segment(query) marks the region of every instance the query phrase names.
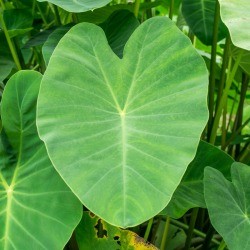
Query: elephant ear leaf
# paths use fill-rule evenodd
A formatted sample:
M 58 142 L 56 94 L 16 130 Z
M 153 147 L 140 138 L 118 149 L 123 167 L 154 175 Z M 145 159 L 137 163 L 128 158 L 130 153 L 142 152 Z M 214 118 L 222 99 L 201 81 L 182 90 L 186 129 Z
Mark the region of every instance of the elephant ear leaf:
M 38 136 L 35 122 L 36 116 L 36 105 L 39 88 L 42 77 L 40 73 L 32 71 L 20 71 L 10 78 L 3 93 L 1 108 L 2 121 L 3 127 L 0 138 L 0 225 L 0 249 L 27 249 L 27 243 L 31 249 L 62 249 L 69 239 L 74 229 L 77 225 L 81 217 L 81 206 L 79 202 L 60 177 L 52 165 L 48 157 L 44 144 Z
M 147 220 L 159 212 L 168 204 L 190 161 L 194 158 L 200 135 L 207 121 L 207 72 L 204 62 L 193 47 L 189 40 L 175 25 L 169 18 L 157 17 L 146 21 L 135 30 L 125 45 L 122 60 L 115 54 L 110 47 L 102 29 L 93 24 L 83 23 L 74 26 L 61 40 L 53 53 L 43 79 L 38 99 L 38 109 L 37 124 L 40 137 L 45 141 L 49 156 L 57 170 L 65 181 L 88 209 L 112 225 L 123 227 L 134 226 Z
M 250 42 L 249 44 L 250 38 L 250 7 L 249 0 L 219 0 L 222 21 L 224 22 L 228 29 L 230 34 L 231 39 L 234 45 L 240 48 L 250 51 Z
M 250 249 L 250 242 L 249 238 L 250 232 L 250 188 L 249 184 L 250 174 L 250 167 L 242 163 L 236 162 L 231 165 L 231 174 L 232 182 L 228 181 L 218 170 L 208 167 L 205 169 L 204 182 L 205 199 L 212 225 L 222 236 L 228 246 L 229 249 L 241 250 L 242 249 Z
M 187 23 L 192 31 L 204 44 L 208 45 L 212 45 L 213 39 L 213 34 L 214 20 L 216 13 L 215 8 L 216 10 L 216 4 L 217 0 L 182 0 L 182 12 L 185 19 Z M 227 33 L 227 28 L 219 17 L 218 24 L 218 41 L 219 41 L 226 37 Z

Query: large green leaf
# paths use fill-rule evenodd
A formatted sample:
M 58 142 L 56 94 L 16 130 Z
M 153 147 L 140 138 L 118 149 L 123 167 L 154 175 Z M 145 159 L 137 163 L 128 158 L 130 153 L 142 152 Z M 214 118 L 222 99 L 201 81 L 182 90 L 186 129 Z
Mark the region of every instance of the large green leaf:
M 39 2 L 43 2 L 47 1 L 56 5 L 62 8 L 67 11 L 72 12 L 77 12 L 75 13 L 82 12 L 83 12 L 96 9 L 106 5 L 107 4 L 112 0 L 90 0 L 92 1 L 86 0 L 77 1 L 75 0 L 38 0 Z
M 212 44 L 213 34 L 213 30 L 215 10 L 216 0 L 183 0 L 182 5 L 182 12 L 187 23 L 190 27 L 192 31 L 203 43 L 207 45 L 211 45 Z M 226 29 L 225 25 L 220 20 L 219 24 L 218 35 L 218 40 L 219 40 L 223 39 L 226 35 L 227 30 Z
M 222 20 L 226 25 L 229 30 L 233 44 L 238 47 L 248 50 L 250 50 L 250 7 L 249 0 L 219 0 Z
M 38 100 L 38 114 L 37 121 L 40 137 L 45 141 L 49 155 L 59 173 L 86 207 L 111 224 L 124 227 L 132 226 L 147 220 L 162 210 L 170 200 L 185 171 L 188 164 L 194 157 L 200 136 L 207 119 L 206 97 L 207 93 L 207 72 L 204 62 L 194 49 L 189 40 L 175 25 L 172 21 L 164 17 L 156 17 L 144 22 L 132 35 L 125 46 L 123 60 L 116 56 L 109 46 L 102 29 L 92 24 L 84 23 L 74 26 L 61 40 L 53 53 L 43 79 Z
M 80 220 L 81 216 L 81 204 L 65 184 L 53 167 L 47 155 L 45 147 L 42 141 L 38 137 L 35 123 L 36 107 L 36 101 L 40 84 L 42 77 L 40 73 L 29 71 L 20 71 L 11 78 L 8 83 L 3 94 L 1 109 L 3 128 L 1 135 L 0 146 L 0 226 L 0 249 L 4 250 L 15 249 L 62 249 L 70 237 L 74 229 Z
M 227 244 L 229 249 L 237 250 L 250 249 L 250 237 L 249 239 L 250 231 L 250 187 L 249 183 L 250 177 L 250 167 L 241 163 L 233 163 L 231 169 L 231 174 L 232 182 L 229 182 L 219 171 L 207 166 L 205 170 L 204 180 L 205 192 L 205 199 L 211 221 L 214 227 L 222 236 Z
M 221 150 L 210 144 L 203 141 L 201 141 L 198 148 L 196 155 L 193 161 L 190 163 L 180 184 L 174 193 L 173 197 L 168 205 L 160 214 L 166 214 L 173 218 L 179 218 L 183 216 L 189 209 L 197 207 L 201 207 L 205 208 L 206 206 L 204 198 L 204 191 L 203 193 L 204 186 L 203 182 L 204 172 L 205 167 L 209 166 L 217 169 L 226 176 L 230 176 L 230 166 L 235 161 L 231 157 Z

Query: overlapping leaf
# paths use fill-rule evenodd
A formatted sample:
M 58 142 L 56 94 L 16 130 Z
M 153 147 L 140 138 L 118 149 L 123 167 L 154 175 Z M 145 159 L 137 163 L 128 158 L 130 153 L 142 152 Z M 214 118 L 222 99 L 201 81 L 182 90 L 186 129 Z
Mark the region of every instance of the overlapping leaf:
M 215 9 L 216 1 L 218 0 L 183 0 L 182 5 L 182 12 L 186 20 L 192 31 L 203 43 L 207 45 L 211 45 L 212 44 Z M 219 24 L 218 35 L 218 40 L 219 40 L 223 39 L 226 35 L 227 30 L 226 29 L 225 25 L 220 20 Z
M 205 169 L 204 183 L 205 185 L 205 198 L 210 218 L 214 227 L 222 236 L 227 244 L 229 249 L 237 250 L 250 249 L 250 237 L 249 239 L 250 231 L 250 188 L 249 184 L 250 176 L 250 167 L 241 163 L 234 163 L 231 168 L 231 172 L 232 182 L 230 182 L 218 171 L 209 167 Z
M 70 12 L 83 12 L 96 9 L 106 5 L 107 4 L 112 0 L 90 0 L 92 1 L 86 0 L 80 0 L 82 1 L 76 0 L 49 0 L 48 2 L 52 3 Z M 46 1 L 48 0 L 39 0 L 37 1 L 42 2 Z
M 74 26 L 60 41 L 51 58 L 43 79 L 38 100 L 38 113 L 37 122 L 40 136 L 46 143 L 49 155 L 59 173 L 79 198 L 90 210 L 111 224 L 124 227 L 132 226 L 147 220 L 159 212 L 166 206 L 183 175 L 189 162 L 193 159 L 199 142 L 199 138 L 207 119 L 206 97 L 207 91 L 207 71 L 202 59 L 193 48 L 188 38 L 167 18 L 160 17 L 150 19 L 142 24 L 132 35 L 125 46 L 122 60 L 115 55 L 109 46 L 102 29 L 92 24 L 84 23 Z
M 169 204 L 162 212 L 162 214 L 166 214 L 173 218 L 179 218 L 183 216 L 189 209 L 197 207 L 201 207 L 205 208 L 206 206 L 204 198 L 204 186 L 203 182 L 204 172 L 205 167 L 209 166 L 214 168 L 218 170 L 226 176 L 230 176 L 230 166 L 234 161 L 231 157 L 221 150 L 212 145 L 205 142 L 201 141 L 198 148 L 196 155 L 193 161 L 190 163 L 180 184 L 176 190 Z
M 9 81 L 4 91 L 1 108 L 3 127 L 0 143 L 0 234 L 0 249 L 4 250 L 15 249 L 58 249 L 62 249 L 70 237 L 81 217 L 81 207 L 80 203 L 65 184 L 53 167 L 48 157 L 44 144 L 38 137 L 35 123 L 36 109 L 36 102 L 39 88 L 42 77 L 40 73 L 29 71 L 21 71 L 12 77 Z
M 76 239 L 80 250 L 93 250 L 91 249 L 100 250 L 108 250 L 112 249 L 131 250 L 157 250 L 157 248 L 151 244 L 147 243 L 139 236 L 133 232 L 128 230 L 123 230 L 117 227 L 110 225 L 90 212 L 84 212 L 83 215 L 82 220 L 76 229 Z
M 225 23 L 229 30 L 233 44 L 238 47 L 248 50 L 250 50 L 250 42 L 249 44 L 250 38 L 250 7 L 249 0 L 219 0 L 222 20 Z

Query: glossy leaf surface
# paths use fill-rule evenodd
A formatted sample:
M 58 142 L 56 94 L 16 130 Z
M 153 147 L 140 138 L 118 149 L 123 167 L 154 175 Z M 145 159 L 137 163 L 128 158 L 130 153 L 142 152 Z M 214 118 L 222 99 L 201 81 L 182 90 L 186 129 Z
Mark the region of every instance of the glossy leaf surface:
M 67 11 L 72 12 L 83 12 L 96 9 L 106 5 L 107 4 L 112 0 L 90 0 L 92 1 L 86 0 L 77 1 L 75 0 L 49 0 L 48 2 L 52 3 L 62 8 Z M 39 0 L 37 1 L 42 2 L 46 1 L 48 0 Z
M 84 23 L 74 26 L 60 41 L 51 58 L 43 79 L 38 100 L 38 125 L 40 137 L 45 141 L 49 155 L 56 169 L 78 197 L 90 210 L 111 224 L 123 227 L 133 226 L 147 220 L 162 210 L 170 200 L 184 173 L 189 162 L 193 159 L 199 142 L 199 138 L 207 119 L 206 97 L 207 93 L 207 71 L 202 59 L 193 48 L 189 40 L 167 17 L 151 18 L 142 24 L 132 35 L 125 46 L 123 59 L 118 58 L 110 48 L 102 29 L 92 24 Z
M 189 25 L 192 31 L 203 43 L 207 45 L 211 45 L 212 44 L 213 34 L 213 30 L 215 10 L 216 0 L 183 0 L 182 5 L 182 12 L 188 25 Z M 219 40 L 223 39 L 226 35 L 226 28 L 224 24 L 223 24 L 220 19 L 219 25 L 218 36 L 218 40 Z
M 197 150 L 194 160 L 190 163 L 180 184 L 176 190 L 169 204 L 162 212 L 162 214 L 165 214 L 173 218 L 179 218 L 183 216 L 188 210 L 192 208 L 199 207 L 205 208 L 206 206 L 204 198 L 204 186 L 203 182 L 204 172 L 205 167 L 209 166 L 217 169 L 226 176 L 230 176 L 230 166 L 234 161 L 231 157 L 221 150 L 210 144 L 203 141 L 201 141 Z
M 248 50 L 250 50 L 250 15 L 250 7 L 249 0 L 219 0 L 222 20 L 226 25 L 229 30 L 229 31 L 233 44 L 238 47 Z
M 44 144 L 38 137 L 35 123 L 36 109 L 36 102 L 39 88 L 42 77 L 40 73 L 29 71 L 21 71 L 13 76 L 7 84 L 3 94 L 1 109 L 3 128 L 1 135 L 0 146 L 0 226 L 0 249 L 4 250 L 15 249 L 27 249 L 27 245 L 31 249 L 62 249 L 70 237 L 74 229 L 80 220 L 81 216 L 81 204 L 65 184 L 53 167 L 48 157 Z
M 241 163 L 234 163 L 231 168 L 231 174 L 232 182 L 228 181 L 219 171 L 209 167 L 205 169 L 204 184 L 205 182 L 205 198 L 210 218 L 215 229 L 221 234 L 229 249 L 237 250 L 250 249 L 250 241 L 249 237 L 250 233 L 250 188 L 249 184 L 250 176 L 250 167 Z

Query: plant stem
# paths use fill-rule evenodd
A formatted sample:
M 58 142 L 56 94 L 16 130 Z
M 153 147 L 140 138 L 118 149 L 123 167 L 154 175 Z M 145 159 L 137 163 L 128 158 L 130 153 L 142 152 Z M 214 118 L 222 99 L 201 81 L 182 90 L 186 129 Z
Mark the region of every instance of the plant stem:
M 151 7 L 150 9 L 146 9 L 146 19 L 148 19 L 152 17 L 153 15 Z M 145 0 L 145 3 L 149 3 L 152 1 L 150 0 Z
M 242 130 L 247 124 L 248 126 L 249 121 L 250 123 L 250 118 L 249 118 L 235 131 L 227 141 L 225 144 L 224 148 L 226 148 L 234 139 Z
M 250 143 L 247 143 L 243 148 L 241 152 L 240 153 L 239 157 L 237 159 L 238 161 L 243 162 L 248 159 L 249 159 L 250 153 Z
M 189 226 L 177 220 L 171 219 L 171 224 L 181 228 L 185 230 L 188 230 L 189 228 Z M 196 229 L 194 229 L 193 232 L 194 234 L 203 238 L 207 237 L 206 236 L 206 234 Z M 212 239 L 212 242 L 217 245 L 220 245 L 220 242 L 218 240 L 214 239 Z
M 2 8 L 2 10 L 5 10 L 6 9 L 5 4 L 3 0 L 0 1 Z
M 134 14 L 137 19 L 139 11 L 140 5 L 140 0 L 135 0 L 134 7 Z
M 55 17 L 55 21 L 56 25 L 60 26 L 61 24 L 61 22 L 59 12 L 57 6 L 56 6 L 53 4 L 49 3 L 49 5 L 52 10 L 52 12 L 53 12 Z
M 18 57 L 15 46 L 12 40 L 9 35 L 6 25 L 3 18 L 3 13 L 0 13 L 0 22 L 2 26 L 2 28 L 4 32 L 6 39 L 12 55 L 14 61 L 18 70 L 21 70 L 22 69 L 21 64 Z M 2 1 L 1 2 L 2 4 Z
M 229 75 L 227 80 L 226 85 L 219 103 L 217 112 L 216 112 L 212 128 L 211 135 L 209 141 L 212 145 L 213 144 L 215 143 L 216 135 L 219 124 L 220 117 L 224 106 L 226 102 L 228 94 L 229 91 L 235 75 L 237 70 L 242 56 L 242 52 L 238 55 L 237 60 L 236 60 L 232 70 Z
M 189 250 L 191 243 L 193 233 L 195 226 L 196 221 L 199 209 L 200 208 L 193 208 L 192 214 L 191 216 L 191 220 L 189 224 L 188 233 L 187 231 L 187 236 L 185 244 L 184 250 Z
M 242 129 L 240 129 L 240 131 L 237 130 L 240 128 L 241 128 L 242 124 L 243 118 L 243 114 L 244 102 L 245 100 L 248 87 L 249 79 L 246 75 L 246 74 L 243 73 L 242 76 L 242 84 L 240 94 L 240 98 L 238 107 L 236 116 L 235 121 L 233 128 L 233 132 L 238 131 L 237 133 L 238 134 L 240 134 Z M 236 147 L 235 152 L 236 156 L 239 154 L 240 150 L 240 144 L 237 144 Z
M 218 250 L 224 250 L 226 246 L 226 244 L 224 240 L 222 240 L 218 248 Z
M 165 248 L 167 240 L 168 232 L 169 232 L 170 218 L 171 217 L 167 216 L 165 224 L 165 226 L 163 234 L 161 243 L 160 248 L 160 250 L 165 250 Z
M 152 218 L 148 221 L 148 223 L 145 234 L 144 235 L 144 240 L 147 241 L 150 233 L 151 229 L 154 219 L 154 217 Z
M 206 235 L 203 245 L 202 249 L 205 250 L 209 250 L 210 248 L 210 244 L 212 240 L 213 236 L 215 232 L 215 231 L 211 224 L 210 225 L 210 226 Z
M 211 55 L 210 67 L 209 84 L 209 92 L 208 96 L 209 96 L 208 102 L 209 110 L 208 132 L 208 138 L 210 138 L 210 136 L 213 124 L 214 101 L 215 85 L 215 79 L 216 63 L 216 59 L 217 43 L 218 35 L 219 19 L 220 17 L 219 4 L 218 0 L 216 0 L 215 11 L 214 19 L 213 32 L 212 48 Z
M 42 19 L 44 24 L 46 25 L 44 26 L 48 26 L 48 23 L 40 7 L 38 2 L 37 1 L 36 6 Z
M 221 145 L 221 149 L 225 149 L 226 137 L 227 133 L 226 126 L 227 110 L 227 104 L 226 104 L 223 110 L 223 114 L 222 118 L 223 116 L 222 123 L 222 130 Z
M 169 13 L 169 17 L 172 21 L 174 9 L 174 0 L 171 0 L 170 3 Z
M 219 103 L 219 101 L 221 97 L 224 87 L 226 79 L 226 70 L 228 65 L 230 41 L 229 35 L 226 39 L 225 44 L 223 56 L 222 69 L 221 67 L 220 78 L 219 87 L 217 97 L 216 106 L 215 110 L 217 111 Z

